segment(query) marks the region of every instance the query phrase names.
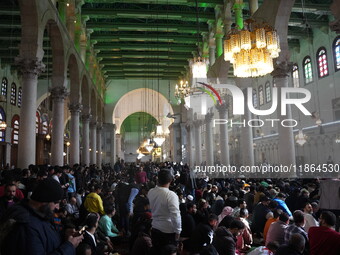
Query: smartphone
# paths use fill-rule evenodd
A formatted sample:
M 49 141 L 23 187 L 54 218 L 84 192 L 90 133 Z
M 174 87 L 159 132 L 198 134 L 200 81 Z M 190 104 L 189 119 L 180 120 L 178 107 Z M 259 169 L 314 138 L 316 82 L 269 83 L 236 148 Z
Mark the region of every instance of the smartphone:
M 84 233 L 85 231 L 87 226 L 86 225 L 84 226 L 78 231 L 79 235 L 85 234 Z

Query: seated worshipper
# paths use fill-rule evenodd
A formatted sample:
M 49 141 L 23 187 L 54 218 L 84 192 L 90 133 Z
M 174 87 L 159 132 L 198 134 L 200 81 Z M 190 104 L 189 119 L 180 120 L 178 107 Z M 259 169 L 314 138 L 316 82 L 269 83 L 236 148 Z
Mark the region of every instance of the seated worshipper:
M 105 209 L 106 214 L 100 218 L 99 223 L 99 229 L 105 236 L 110 238 L 112 242 L 113 238 L 120 236 L 121 234 L 113 222 L 112 219 L 116 212 L 115 208 L 112 204 L 111 206 L 107 206 Z
M 147 220 L 149 221 L 145 221 L 145 223 L 142 228 L 139 229 L 138 237 L 137 238 L 134 242 L 131 250 L 130 255 L 149 255 L 150 253 L 150 249 L 152 248 L 151 231 L 151 220 Z
M 320 227 L 310 227 L 308 234 L 310 245 L 310 255 L 338 255 L 340 250 L 340 234 L 333 229 L 336 223 L 336 216 L 332 212 L 328 211 L 323 211 L 320 216 Z
M 204 199 L 200 199 L 198 202 L 197 206 L 197 210 L 194 218 L 196 223 L 196 225 L 203 222 L 207 222 L 209 215 L 209 211 L 208 206 L 209 208 L 209 203 Z
M 251 228 L 253 233 L 259 235 L 263 232 L 266 221 L 270 218 L 273 217 L 273 213 L 270 210 L 268 206 L 269 206 L 270 200 L 268 197 L 264 196 L 263 195 L 260 199 L 260 203 L 259 203 L 254 207 L 253 211 L 253 215 Z
M 264 240 L 265 241 L 266 241 L 267 235 L 269 228 L 272 223 L 277 221 L 279 220 L 279 216 L 282 212 L 282 210 L 278 209 L 274 209 L 273 212 L 273 217 L 268 219 L 264 228 L 263 234 Z
M 306 246 L 303 252 L 303 254 L 309 254 L 309 247 L 308 236 L 303 227 L 305 223 L 304 213 L 302 211 L 298 210 L 296 210 L 293 214 L 294 223 L 288 226 L 285 230 L 285 234 L 284 239 L 286 245 L 289 241 L 291 235 L 297 233 L 304 237 L 305 241 L 305 246 Z
M 76 255 L 92 255 L 92 251 L 90 246 L 89 245 L 85 243 L 81 243 L 77 248 L 76 251 Z
M 233 213 L 233 208 L 229 207 L 231 206 L 227 206 L 225 207 L 224 207 L 221 213 L 218 217 L 218 224 L 220 224 L 220 223 L 223 219 L 225 217 L 230 215 L 231 217 Z
M 244 208 L 242 208 L 239 213 L 239 218 L 238 216 L 237 220 L 240 220 L 245 226 L 244 230 L 241 235 L 240 234 L 237 238 L 237 249 L 240 253 L 244 253 L 248 251 L 250 249 L 253 242 L 252 234 L 250 228 L 248 220 L 247 222 L 248 215 L 249 217 L 248 210 Z
M 24 199 L 24 195 L 22 191 L 18 188 L 18 184 L 21 182 L 16 178 L 11 177 L 6 181 L 7 185 L 12 184 L 14 184 L 16 187 L 15 197 L 19 199 L 17 200 L 20 200 Z M 0 197 L 4 196 L 5 195 L 5 191 L 6 185 L 2 185 L 4 186 L 0 186 Z
M 102 189 L 101 185 L 97 184 L 94 187 L 94 191 L 87 195 L 85 199 L 84 206 L 87 211 L 91 213 L 99 213 L 102 215 L 104 215 L 105 214 L 103 206 L 103 202 L 100 196 L 98 195 L 100 194 Z
M 305 248 L 305 238 L 299 234 L 298 233 L 294 233 L 296 234 L 291 235 L 289 241 L 287 245 L 284 245 L 280 246 L 275 254 L 276 255 L 302 255 Z
M 4 197 L 3 195 L 0 199 L 0 218 L 4 215 L 5 211 L 10 207 L 19 202 L 19 199 L 15 196 L 17 187 L 16 186 L 16 185 L 12 183 L 8 183 L 10 184 L 5 185 L 5 190 Z
M 13 229 L 9 230 L 1 245 L 1 253 L 11 255 L 27 255 L 50 254 L 75 254 L 75 249 L 83 238 L 83 236 L 68 236 L 68 240 L 63 243 L 59 234 L 51 223 L 53 212 L 58 205 L 63 196 L 63 191 L 59 183 L 52 179 L 48 178 L 47 179 L 40 181 L 33 191 L 30 200 L 24 200 L 20 203 L 9 208 L 3 218 L 3 222 L 6 222 L 12 219 L 16 221 L 15 225 L 13 225 Z
M 274 200 L 275 201 L 278 203 L 278 207 L 277 208 L 282 210 L 282 211 L 286 213 L 287 213 L 291 218 L 292 214 L 286 203 L 285 204 L 286 195 L 280 192 Z
M 189 250 L 190 241 L 190 237 L 196 226 L 193 215 L 195 214 L 196 210 L 196 205 L 190 202 L 188 202 L 188 203 L 180 205 L 181 216 L 182 224 L 181 238 L 180 238 L 183 244 L 183 250 Z
M 206 247 L 211 245 L 213 241 L 214 231 L 214 230 L 217 226 L 218 222 L 218 218 L 215 214 L 210 214 L 207 222 L 205 223 L 199 223 L 193 232 L 190 239 L 190 250 L 193 254 L 198 253 L 199 253 Z
M 276 242 L 270 242 L 266 245 L 268 246 L 260 246 L 254 249 L 248 253 L 246 254 L 249 255 L 274 255 L 276 252 L 279 246 Z
M 108 242 L 110 241 L 100 238 L 97 232 L 96 231 L 98 227 L 99 218 L 100 216 L 99 215 L 94 213 L 90 213 L 87 217 L 84 223 L 85 223 L 86 229 L 84 233 L 84 238 L 81 243 L 85 243 L 89 245 L 91 247 L 92 255 L 101 254 L 103 254 L 105 250 L 109 249 Z
M 235 207 L 232 213 L 232 216 L 236 218 L 239 217 L 239 213 L 242 208 L 246 208 L 247 206 L 247 205 L 244 199 L 239 199 L 237 202 L 237 207 Z
M 66 212 L 67 211 L 69 215 L 70 217 L 71 215 L 74 219 L 78 219 L 79 217 L 79 209 L 77 205 L 77 201 L 75 196 L 72 196 L 69 201 L 70 202 L 65 205 Z
M 319 224 L 317 220 L 312 216 L 313 210 L 312 206 L 308 201 L 303 208 L 305 219 L 305 224 L 304 228 L 307 233 L 308 233 L 310 227 L 319 226 Z
M 280 213 L 279 220 L 277 221 L 272 223 L 269 228 L 268 231 L 266 238 L 265 244 L 267 245 L 270 242 L 276 242 L 280 245 L 284 244 L 284 240 L 285 230 L 288 226 L 289 221 L 289 217 L 288 214 L 284 213 L 282 213 L 281 215 Z
M 222 227 L 218 227 L 216 231 L 215 232 L 215 236 L 213 241 L 213 245 L 216 249 L 218 253 L 218 254 L 229 255 L 233 255 L 237 254 L 236 249 L 237 237 L 242 234 L 243 230 L 244 230 L 245 226 L 243 222 L 239 220 L 235 220 L 231 223 L 229 228 Z

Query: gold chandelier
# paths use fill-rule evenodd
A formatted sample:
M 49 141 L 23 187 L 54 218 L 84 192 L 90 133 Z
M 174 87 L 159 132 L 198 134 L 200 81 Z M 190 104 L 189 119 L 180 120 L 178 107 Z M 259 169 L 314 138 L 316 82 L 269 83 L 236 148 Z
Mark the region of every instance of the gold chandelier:
M 190 92 L 190 87 L 188 83 L 188 81 L 184 81 L 182 79 L 179 84 L 180 85 L 176 84 L 175 89 L 175 96 L 178 98 L 185 98 L 185 97 L 189 96 Z
M 236 29 L 232 29 L 224 42 L 224 57 L 225 61 L 229 61 L 233 64 L 234 70 L 234 75 L 238 77 L 256 77 L 265 75 L 273 71 L 273 59 L 278 57 L 281 50 L 280 48 L 279 37 L 275 29 L 266 23 L 258 24 L 253 20 L 247 20 L 245 23 L 244 29 L 240 31 Z

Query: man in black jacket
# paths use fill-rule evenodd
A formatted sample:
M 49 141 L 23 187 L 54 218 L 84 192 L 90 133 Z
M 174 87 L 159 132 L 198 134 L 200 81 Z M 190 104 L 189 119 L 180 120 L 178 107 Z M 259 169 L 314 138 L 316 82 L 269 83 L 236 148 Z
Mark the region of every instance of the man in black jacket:
M 219 254 L 228 255 L 235 255 L 236 253 L 236 248 L 237 236 L 241 235 L 242 234 L 245 227 L 244 223 L 239 220 L 235 220 L 231 223 L 229 228 L 224 227 L 224 226 L 220 227 L 216 230 L 214 239 L 213 244 Z
M 209 246 L 211 245 L 213 241 L 214 229 L 217 226 L 218 222 L 218 218 L 215 214 L 210 214 L 208 220 L 208 222 L 204 223 L 199 223 L 192 234 L 190 240 L 190 250 L 193 254 L 198 253 L 200 253 L 204 248 Z
M 69 236 L 66 242 L 62 242 L 58 232 L 56 230 L 51 223 L 51 219 L 54 210 L 58 205 L 63 196 L 63 190 L 58 182 L 50 178 L 48 178 L 39 182 L 32 194 L 30 200 L 25 200 L 20 203 L 9 208 L 4 216 L 2 224 L 7 224 L 7 234 L 3 237 L 1 245 L 1 254 L 10 255 L 27 255 L 50 254 L 56 255 L 60 254 L 67 255 L 75 255 L 75 249 L 83 238 L 83 236 L 76 236 L 78 237 Z M 9 227 L 9 222 L 13 223 Z M 4 230 L 0 232 L 4 235 Z

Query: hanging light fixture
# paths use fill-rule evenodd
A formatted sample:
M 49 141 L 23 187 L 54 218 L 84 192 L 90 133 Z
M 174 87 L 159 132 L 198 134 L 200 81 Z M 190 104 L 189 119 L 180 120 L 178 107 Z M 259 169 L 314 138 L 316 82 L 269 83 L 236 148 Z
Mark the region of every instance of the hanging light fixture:
M 308 138 L 303 132 L 301 128 L 298 133 L 295 137 L 295 140 L 298 145 L 303 146 L 307 141 L 306 139 Z
M 0 121 L 0 130 L 2 131 L 6 129 L 7 127 L 7 125 L 5 121 Z
M 243 30 L 232 29 L 224 42 L 224 57 L 225 61 L 229 61 L 233 64 L 234 70 L 234 75 L 238 77 L 256 77 L 265 75 L 272 72 L 274 70 L 273 65 L 273 59 L 278 57 L 281 50 L 280 48 L 279 37 L 275 29 L 266 23 L 260 24 L 251 19 L 246 21 Z
M 154 141 L 157 145 L 157 146 L 161 146 L 164 143 L 165 139 L 165 134 L 164 136 L 162 125 L 157 125 L 156 129 L 156 133 L 153 139 Z
M 192 76 L 194 79 L 201 78 L 207 78 L 207 68 L 208 60 L 205 58 L 201 57 L 199 46 L 200 38 L 200 30 L 199 17 L 198 0 L 195 1 L 196 5 L 196 13 L 197 33 L 197 44 L 198 50 L 197 49 L 198 54 L 198 57 L 194 57 L 189 63 L 190 66 L 192 71 Z
M 151 152 L 154 146 L 151 142 L 151 140 L 149 139 L 147 139 L 147 144 L 144 146 L 148 152 Z
M 184 98 L 188 96 L 189 96 L 190 92 L 190 87 L 188 83 L 188 81 L 185 81 L 181 80 L 179 84 L 180 85 L 176 84 L 175 89 L 175 97 L 180 98 Z

